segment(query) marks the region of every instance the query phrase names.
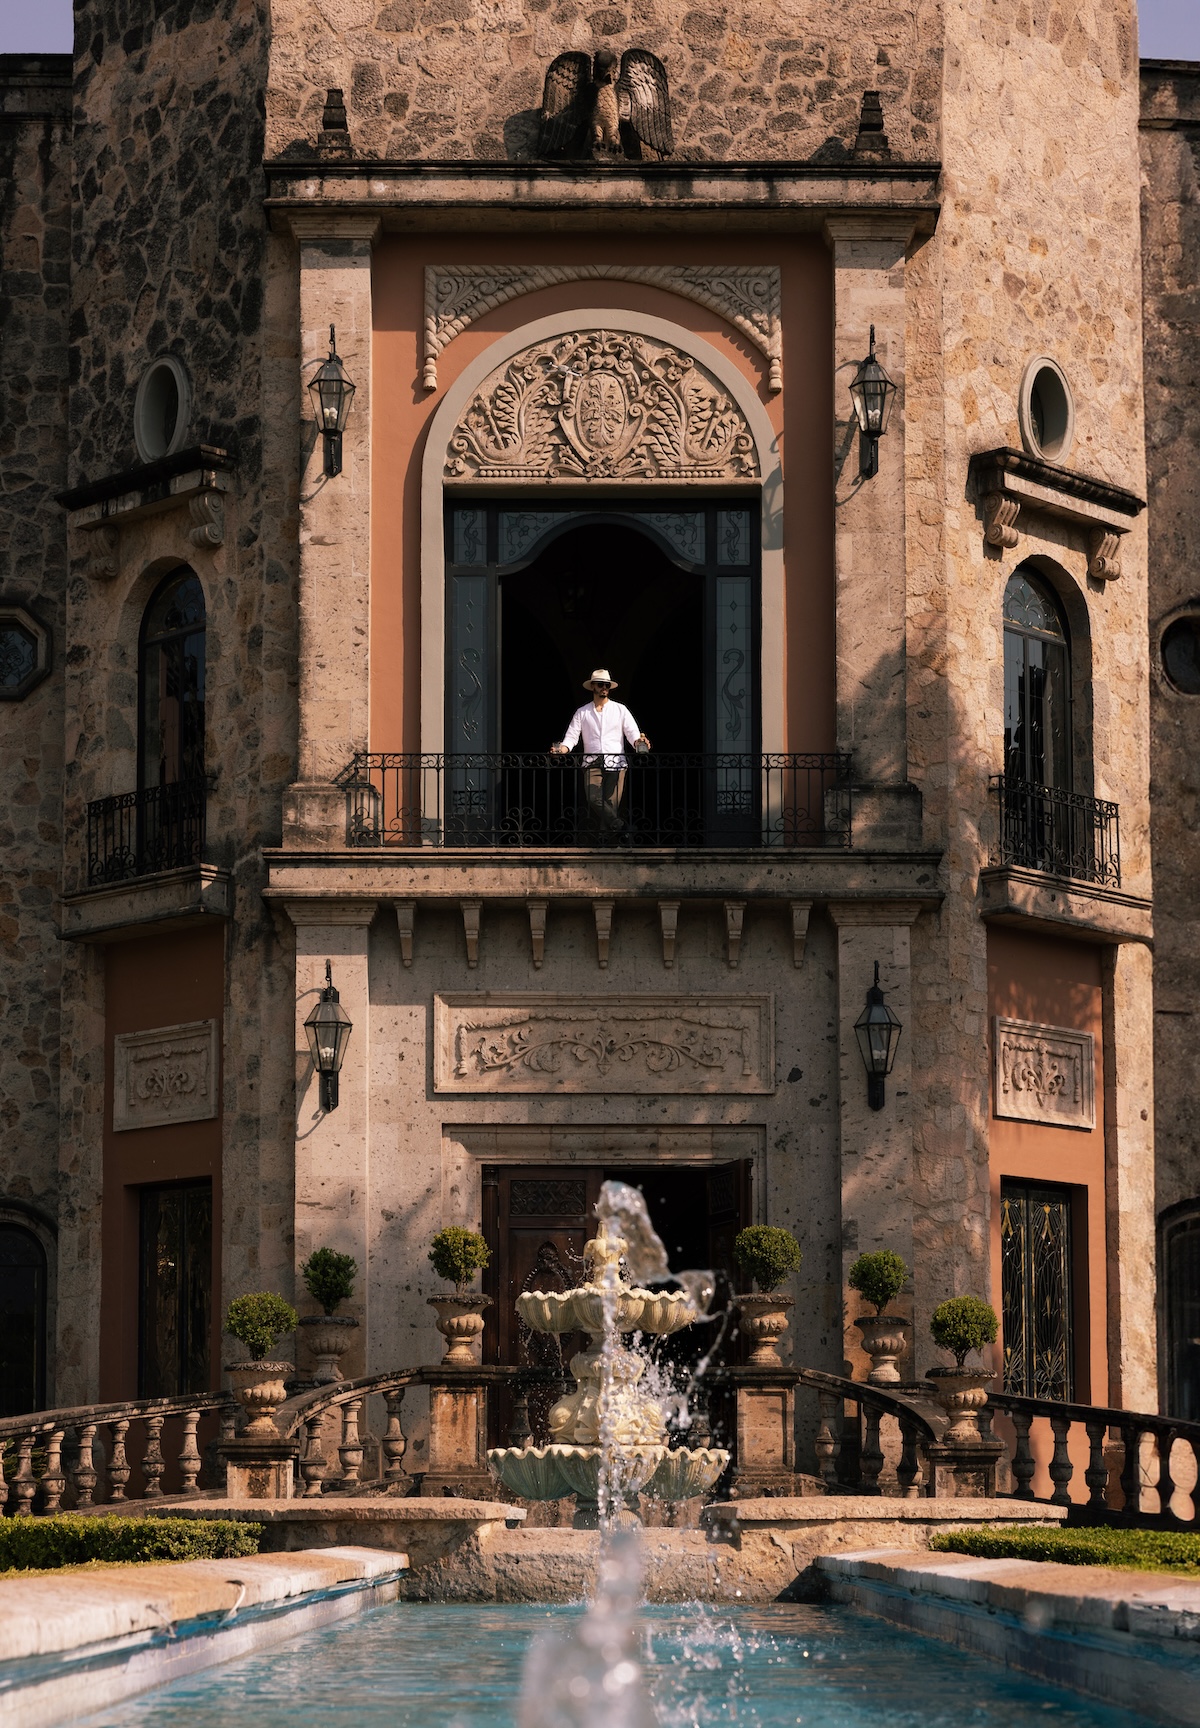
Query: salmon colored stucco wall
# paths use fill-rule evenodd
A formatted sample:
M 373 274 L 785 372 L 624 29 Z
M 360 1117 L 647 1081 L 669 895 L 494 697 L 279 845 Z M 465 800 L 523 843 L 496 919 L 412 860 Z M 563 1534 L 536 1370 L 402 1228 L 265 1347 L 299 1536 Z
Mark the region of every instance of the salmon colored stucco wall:
M 595 306 L 638 312 L 674 322 L 713 344 L 753 381 L 780 438 L 785 482 L 786 620 L 763 619 L 763 629 L 785 628 L 787 749 L 831 750 L 835 743 L 833 528 L 830 450 L 832 414 L 832 278 L 827 249 L 817 237 L 759 238 L 749 235 L 698 240 L 637 235 L 619 241 L 582 236 L 449 234 L 385 237 L 376 249 L 373 267 L 371 641 L 371 749 L 419 750 L 421 464 L 428 425 L 450 383 L 500 335 L 547 316 Z M 785 390 L 774 397 L 767 392 L 767 362 L 732 325 L 688 299 L 638 284 L 604 280 L 564 284 L 522 296 L 489 313 L 453 340 L 438 359 L 439 390 L 427 393 L 421 385 L 425 264 L 564 264 L 617 261 L 629 264 L 775 264 L 781 267 Z
M 106 1066 L 102 1251 L 100 1380 L 101 1402 L 137 1396 L 139 1304 L 139 1189 L 144 1185 L 211 1178 L 213 1190 L 213 1316 L 209 1350 L 213 1390 L 221 1385 L 220 1278 L 221 1208 L 221 1115 L 209 1120 L 113 1132 L 114 1040 L 115 1035 L 216 1018 L 221 1049 L 225 925 L 216 924 L 173 934 L 115 943 L 106 954 Z
M 1097 947 L 1081 942 L 1026 935 L 1011 929 L 991 927 L 988 938 L 989 1037 L 994 1043 L 994 1015 L 1091 1032 L 1095 1041 L 1095 1125 L 1091 1131 L 1012 1121 L 992 1115 L 990 1126 L 991 1257 L 994 1303 L 999 1313 L 1001 1284 L 1000 1191 L 1003 1177 L 1068 1185 L 1078 1190 L 1072 1210 L 1076 1354 L 1075 1402 L 1108 1402 L 1107 1343 L 1105 1329 L 1106 1268 L 1101 955 Z M 1002 1360 L 1002 1333 L 993 1360 L 998 1370 Z

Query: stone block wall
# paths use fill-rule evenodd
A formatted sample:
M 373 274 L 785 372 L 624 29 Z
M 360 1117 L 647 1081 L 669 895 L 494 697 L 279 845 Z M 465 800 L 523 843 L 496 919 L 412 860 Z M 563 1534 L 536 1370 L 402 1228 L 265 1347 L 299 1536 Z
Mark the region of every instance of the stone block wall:
M 534 155 L 545 71 L 555 56 L 569 50 L 645 48 L 664 60 L 672 97 L 677 157 L 687 160 L 846 160 L 854 148 L 863 90 L 880 90 L 891 149 L 898 157 L 937 157 L 941 5 L 935 0 L 884 6 L 849 0 L 833 9 L 817 0 L 742 0 L 737 6 L 691 5 L 675 0 L 637 0 L 636 4 L 579 5 L 575 0 L 273 0 L 267 154 L 303 156 L 314 145 L 328 86 L 344 90 L 353 147 L 362 155 L 422 159 L 531 160 Z
M 51 674 L 21 700 L 0 702 L 0 776 L 5 790 L 0 826 L 0 1198 L 26 1201 L 53 1218 L 56 1211 L 58 1120 L 58 989 L 60 957 L 54 914 L 60 852 L 66 535 L 53 495 L 66 481 L 67 328 L 69 283 L 71 78 L 70 56 L 4 55 L 0 57 L 0 313 L 4 358 L 0 374 L 0 602 L 27 606 L 52 634 Z

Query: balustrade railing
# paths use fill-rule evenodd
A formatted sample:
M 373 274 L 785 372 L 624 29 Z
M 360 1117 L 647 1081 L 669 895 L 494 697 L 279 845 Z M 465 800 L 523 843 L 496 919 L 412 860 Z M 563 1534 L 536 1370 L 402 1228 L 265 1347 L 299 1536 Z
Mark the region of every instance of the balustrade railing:
M 817 1370 L 796 1369 L 796 1383 L 817 1394 L 818 1420 L 814 1442 L 817 1470 L 828 1494 L 855 1494 L 874 1497 L 884 1494 L 883 1473 L 888 1460 L 884 1442 L 884 1420 L 895 1423 L 900 1444 L 893 1464 L 897 1496 L 904 1498 L 925 1497 L 932 1489 L 926 1448 L 938 1440 L 938 1431 L 909 1399 L 880 1388 Z
M 991 865 L 1024 867 L 1066 879 L 1113 887 L 1120 887 L 1119 805 L 1055 787 L 1048 787 L 1002 775 L 992 777 L 991 785 L 998 824 L 991 856 Z
M 350 846 L 477 848 L 515 847 L 590 848 L 607 845 L 661 848 L 776 848 L 847 847 L 851 844 L 850 757 L 841 753 L 721 754 L 629 752 L 623 784 L 589 788 L 583 759 L 576 754 L 525 753 L 433 754 L 359 753 L 337 779 L 347 795 L 347 839 Z
M 164 1497 L 163 1476 L 178 1473 L 178 1486 L 171 1482 L 171 1496 L 189 1498 L 200 1495 L 203 1462 L 197 1441 L 198 1426 L 206 1413 L 213 1412 L 220 1422 L 222 1439 L 233 1435 L 236 1407 L 227 1393 L 216 1393 L 76 1407 L 0 1419 L 0 1512 L 18 1516 L 54 1512 L 65 1508 L 85 1510 L 97 1504 L 119 1504 L 139 1499 L 152 1500 Z M 174 1431 L 178 1452 L 174 1451 L 167 1434 Z
M 207 781 L 199 779 L 174 782 L 95 800 L 88 805 L 88 882 L 93 886 L 117 882 L 163 871 L 187 867 L 203 862 L 206 825 Z

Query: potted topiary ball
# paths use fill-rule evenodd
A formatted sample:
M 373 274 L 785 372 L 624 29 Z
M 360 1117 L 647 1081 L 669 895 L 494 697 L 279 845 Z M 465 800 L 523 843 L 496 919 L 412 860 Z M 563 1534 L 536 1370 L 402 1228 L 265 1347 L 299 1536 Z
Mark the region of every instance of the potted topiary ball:
M 895 1360 L 906 1349 L 908 1324 L 902 1317 L 884 1314 L 884 1309 L 900 1292 L 908 1276 L 908 1268 L 902 1257 L 888 1249 L 859 1255 L 848 1273 L 848 1284 L 875 1308 L 875 1315 L 862 1317 L 855 1321 L 863 1336 L 863 1346 L 873 1363 L 866 1378 L 869 1384 L 888 1385 L 900 1383 L 902 1378 Z
M 931 1369 L 925 1377 L 932 1382 L 937 1399 L 951 1420 L 942 1440 L 955 1444 L 979 1444 L 978 1412 L 987 1404 L 987 1385 L 996 1375 L 984 1368 L 970 1369 L 964 1365 L 967 1354 L 995 1341 L 998 1331 L 998 1319 L 994 1309 L 980 1298 L 968 1295 L 948 1299 L 938 1306 L 931 1317 L 930 1331 L 935 1344 L 955 1356 L 955 1366 Z
M 748 1365 L 758 1367 L 783 1367 L 778 1344 L 788 1326 L 788 1311 L 793 1305 L 793 1299 L 778 1293 L 778 1286 L 800 1266 L 802 1255 L 797 1239 L 789 1230 L 768 1226 L 751 1226 L 739 1232 L 733 1246 L 734 1257 L 740 1269 L 757 1288 L 757 1293 L 735 1294 L 734 1299 L 741 1314 L 741 1329 L 751 1344 Z
M 294 1309 L 279 1294 L 260 1292 L 241 1296 L 230 1303 L 224 1322 L 224 1330 L 246 1348 L 249 1360 L 226 1365 L 235 1394 L 248 1416 L 246 1435 L 277 1436 L 272 1414 L 286 1399 L 285 1379 L 294 1372 L 293 1363 L 271 1359 L 280 1336 L 295 1329 L 298 1317 Z
M 431 1243 L 428 1257 L 437 1275 L 455 1285 L 454 1297 L 429 1297 L 428 1302 L 437 1312 L 437 1328 L 448 1342 L 442 1365 L 475 1366 L 473 1344 L 483 1331 L 483 1312 L 492 1300 L 484 1295 L 467 1295 L 467 1286 L 477 1272 L 489 1264 L 490 1253 L 484 1239 L 479 1233 L 455 1226 L 446 1226 L 436 1234 Z
M 335 1311 L 339 1303 L 352 1297 L 359 1266 L 352 1256 L 324 1247 L 314 1251 L 301 1267 L 301 1275 L 309 1294 L 322 1308 L 321 1314 L 302 1316 L 299 1323 L 314 1358 L 313 1380 L 320 1385 L 335 1383 L 342 1379 L 339 1362 L 350 1346 L 358 1321 L 351 1316 L 338 1316 Z

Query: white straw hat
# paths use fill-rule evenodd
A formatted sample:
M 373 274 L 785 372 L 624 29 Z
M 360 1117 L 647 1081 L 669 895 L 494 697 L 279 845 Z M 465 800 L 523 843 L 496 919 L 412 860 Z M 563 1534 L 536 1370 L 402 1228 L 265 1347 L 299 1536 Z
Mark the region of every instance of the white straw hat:
M 610 675 L 606 669 L 598 668 L 593 670 L 590 678 L 584 681 L 584 687 L 591 689 L 598 683 L 603 683 L 614 689 L 618 687 L 616 681 L 612 679 Z

